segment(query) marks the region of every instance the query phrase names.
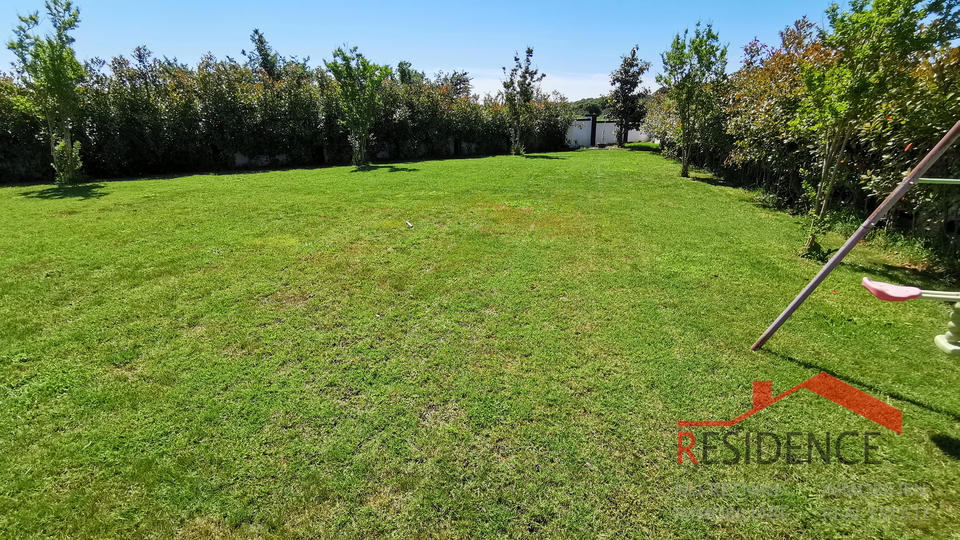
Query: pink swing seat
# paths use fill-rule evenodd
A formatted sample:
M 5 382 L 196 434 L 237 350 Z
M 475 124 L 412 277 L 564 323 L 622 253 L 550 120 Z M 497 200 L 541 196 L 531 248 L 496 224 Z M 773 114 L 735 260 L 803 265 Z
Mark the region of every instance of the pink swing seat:
M 878 299 L 888 301 L 904 301 L 921 297 L 922 291 L 916 287 L 894 285 L 886 283 L 873 281 L 866 277 L 864 277 L 861 284 Z

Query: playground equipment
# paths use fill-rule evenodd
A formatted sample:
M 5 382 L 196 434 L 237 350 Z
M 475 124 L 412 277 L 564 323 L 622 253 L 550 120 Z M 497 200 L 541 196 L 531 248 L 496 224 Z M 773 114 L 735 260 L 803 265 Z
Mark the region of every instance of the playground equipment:
M 960 180 L 948 179 L 925 179 L 921 178 L 960 136 L 960 122 L 957 122 L 938 143 L 904 179 L 863 223 L 860 227 L 835 254 L 751 347 L 752 351 L 760 349 L 766 342 L 775 333 L 843 259 L 866 235 L 909 190 L 912 186 L 920 181 L 927 183 L 960 184 Z
M 954 302 L 946 333 L 936 336 L 934 340 L 937 347 L 945 353 L 954 356 L 960 356 L 960 292 L 954 292 L 923 290 L 915 287 L 894 285 L 881 282 L 875 282 L 864 276 L 861 284 L 878 299 L 886 301 L 902 301 L 919 298 Z

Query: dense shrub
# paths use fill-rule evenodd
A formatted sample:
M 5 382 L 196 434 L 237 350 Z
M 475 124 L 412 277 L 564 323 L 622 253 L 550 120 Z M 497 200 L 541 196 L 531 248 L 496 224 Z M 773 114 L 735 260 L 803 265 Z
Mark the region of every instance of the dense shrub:
M 44 182 L 53 181 L 55 171 L 50 167 L 51 157 L 49 143 L 42 135 L 42 123 L 33 115 L 23 111 L 17 105 L 21 97 L 19 88 L 14 85 L 11 79 L 0 76 L 0 183 L 9 182 Z
M 680 123 L 676 110 L 676 102 L 669 95 L 666 89 L 662 88 L 652 95 L 646 102 L 647 114 L 641 126 L 642 130 L 650 135 L 654 140 L 658 141 L 662 154 L 671 159 L 679 159 Z
M 242 167 L 347 164 L 352 159 L 348 132 L 341 121 L 345 113 L 332 75 L 323 68 L 309 69 L 304 62 L 287 60 L 263 47 L 244 64 L 205 55 L 194 69 L 172 60 L 155 58 L 147 48 L 137 47 L 129 59 L 121 55 L 107 62 L 95 58 L 86 64 L 88 76 L 80 88 L 81 104 L 77 129 L 85 172 L 91 177 L 119 177 L 232 169 Z M 434 158 L 465 154 L 499 154 L 509 152 L 509 125 L 502 99 L 471 96 L 467 73 L 438 74 L 433 81 L 405 65 L 400 75 L 387 79 L 379 90 L 379 106 L 369 151 L 395 159 Z M 0 147 L 0 182 L 49 180 L 54 172 L 49 167 L 49 148 L 44 148 L 40 122 L 13 107 L 20 88 L 10 79 L 3 79 L 0 94 L 0 138 L 10 143 Z M 538 95 L 531 107 L 532 131 L 527 144 L 532 152 L 564 149 L 566 131 L 572 119 L 569 105 L 561 95 Z
M 572 123 L 574 118 L 573 108 L 560 93 L 555 93 L 551 96 L 540 95 L 538 100 L 533 103 L 534 130 L 531 139 L 531 150 L 538 152 L 553 151 L 566 147 L 566 137 L 569 127 Z
M 324 106 L 330 103 L 321 96 L 324 85 L 317 83 L 322 74 L 308 70 L 304 64 L 289 62 L 281 67 L 279 80 L 262 71 L 206 55 L 194 70 L 173 62 L 156 60 L 146 49 L 137 48 L 132 62 L 121 56 L 112 60 L 104 73 L 104 62 L 91 62 L 92 77 L 82 89 L 85 100 L 82 108 L 88 173 L 99 176 L 126 176 L 158 173 L 198 171 L 231 168 L 248 164 L 264 166 L 317 164 L 324 162 Z

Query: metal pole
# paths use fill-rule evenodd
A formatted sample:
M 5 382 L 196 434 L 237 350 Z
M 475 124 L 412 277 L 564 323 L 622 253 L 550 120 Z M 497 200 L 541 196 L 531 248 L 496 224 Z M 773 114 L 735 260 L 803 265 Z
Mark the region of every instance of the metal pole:
M 863 223 L 860 227 L 834 255 L 752 346 L 751 350 L 759 350 L 799 307 L 845 257 L 866 235 L 873 226 L 884 217 L 887 213 L 906 193 L 916 182 L 947 150 L 960 136 L 960 121 L 958 121 L 939 142 Z

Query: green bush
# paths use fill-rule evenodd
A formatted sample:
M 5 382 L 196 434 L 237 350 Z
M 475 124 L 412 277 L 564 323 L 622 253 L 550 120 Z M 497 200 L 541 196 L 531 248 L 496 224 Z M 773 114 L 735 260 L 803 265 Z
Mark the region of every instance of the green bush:
M 54 171 L 50 166 L 51 157 L 49 144 L 44 138 L 42 123 L 35 116 L 23 111 L 18 105 L 20 91 L 9 78 L 0 77 L 0 183 L 51 182 L 54 177 Z

